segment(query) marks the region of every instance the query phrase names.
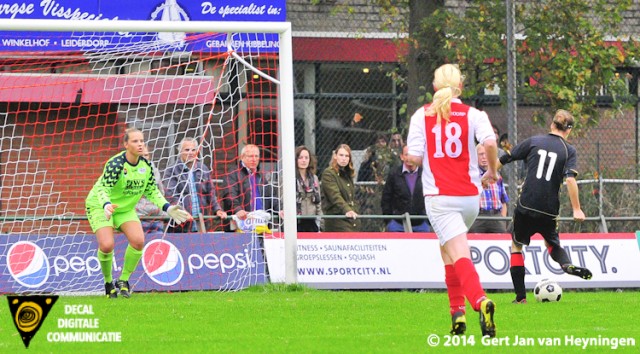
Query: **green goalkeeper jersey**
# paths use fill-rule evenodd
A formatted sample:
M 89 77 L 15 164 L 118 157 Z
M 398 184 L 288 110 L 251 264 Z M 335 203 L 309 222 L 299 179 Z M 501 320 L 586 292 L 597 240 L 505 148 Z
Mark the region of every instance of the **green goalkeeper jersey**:
M 126 160 L 126 151 L 118 154 L 109 159 L 106 163 L 102 174 L 89 193 L 86 200 L 87 207 L 102 208 L 109 202 L 117 206 L 116 213 L 124 212 L 134 210 L 137 203 L 143 195 L 150 201 L 164 211 L 169 204 L 162 193 L 158 188 L 154 175 L 153 169 L 150 163 L 144 158 L 140 157 L 136 165 L 131 164 Z

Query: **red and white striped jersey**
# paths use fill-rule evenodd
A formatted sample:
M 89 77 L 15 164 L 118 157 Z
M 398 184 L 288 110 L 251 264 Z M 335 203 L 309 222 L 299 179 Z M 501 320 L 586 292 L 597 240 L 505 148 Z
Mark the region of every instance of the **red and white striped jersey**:
M 423 169 L 422 178 L 424 195 L 470 196 L 479 194 L 482 190 L 479 173 L 476 148 L 476 141 L 482 143 L 489 139 L 496 139 L 492 126 L 486 113 L 464 104 L 457 98 L 452 99 L 450 121 L 442 120 L 441 124 L 437 124 L 436 116 L 425 116 L 426 105 L 417 110 L 411 118 L 407 142 L 409 155 L 422 157 Z

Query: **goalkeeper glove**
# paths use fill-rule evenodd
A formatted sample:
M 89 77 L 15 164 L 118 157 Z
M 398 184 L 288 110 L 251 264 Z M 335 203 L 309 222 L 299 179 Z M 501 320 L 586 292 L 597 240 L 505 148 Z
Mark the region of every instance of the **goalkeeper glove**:
M 106 219 L 109 220 L 111 217 L 114 211 L 118 206 L 110 203 L 107 203 L 104 207 L 104 214 Z
M 181 224 L 187 221 L 187 220 L 191 220 L 193 219 L 191 215 L 186 211 L 179 206 L 177 205 L 171 205 L 173 206 L 169 206 L 167 210 L 167 214 L 179 224 Z

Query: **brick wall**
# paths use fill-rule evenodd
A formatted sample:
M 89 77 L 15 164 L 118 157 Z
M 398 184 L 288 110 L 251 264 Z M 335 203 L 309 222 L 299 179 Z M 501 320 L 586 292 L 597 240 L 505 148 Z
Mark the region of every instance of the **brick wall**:
M 108 111 L 108 107 L 89 106 L 81 108 L 55 107 L 42 105 L 21 105 L 6 117 L 1 148 L 2 154 L 1 167 L 3 178 L 0 196 L 2 201 L 1 214 L 9 218 L 30 218 L 36 216 L 58 217 L 85 216 L 84 199 L 102 171 L 103 164 L 111 156 L 121 149 L 121 132 L 115 114 Z M 26 232 L 33 233 L 66 232 L 73 234 L 79 231 L 91 232 L 86 221 L 52 220 L 22 221 L 3 221 L 1 231 L 7 233 Z
M 610 110 L 601 110 L 602 117 L 599 125 L 569 136 L 569 142 L 576 147 L 578 154 L 578 169 L 581 174 L 580 179 L 591 177 L 599 168 L 603 178 L 618 178 L 619 174 L 626 170 L 626 177 L 635 175 L 636 157 L 636 135 L 635 114 L 633 110 L 628 110 L 621 112 L 615 112 L 615 116 L 611 116 L 614 112 Z M 517 112 L 519 142 L 533 135 L 549 132 L 551 119 L 547 119 L 543 127 L 532 123 L 533 114 L 540 107 L 532 107 L 520 106 Z M 501 133 L 507 133 L 507 111 L 505 107 L 499 106 L 492 107 L 482 107 L 488 114 L 493 124 L 498 127 Z
M 383 19 L 380 15 L 378 6 L 374 5 L 374 1 L 366 0 L 360 0 L 340 1 L 328 0 L 320 1 L 320 5 L 313 5 L 307 0 L 287 0 L 287 20 L 291 22 L 294 33 L 299 31 L 314 32 L 322 37 L 321 32 L 336 33 L 366 33 L 381 32 L 381 24 Z M 399 18 L 390 24 L 389 32 L 393 33 L 398 28 L 399 22 Z

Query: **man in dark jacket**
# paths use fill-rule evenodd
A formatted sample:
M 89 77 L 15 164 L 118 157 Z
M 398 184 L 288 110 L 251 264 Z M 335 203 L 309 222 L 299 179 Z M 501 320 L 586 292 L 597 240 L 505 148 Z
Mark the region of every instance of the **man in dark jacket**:
M 401 215 L 405 214 L 426 216 L 426 214 L 421 177 L 422 168 L 409 163 L 406 158 L 408 153 L 408 147 L 405 145 L 402 150 L 401 160 L 403 164 L 391 170 L 386 180 L 382 196 L 381 203 L 382 211 L 384 215 Z M 412 228 L 413 232 L 429 232 L 430 228 L 426 219 L 412 219 Z M 387 232 L 404 232 L 403 218 L 389 220 L 387 226 Z
M 224 180 L 223 193 L 223 205 L 225 210 L 229 214 L 242 221 L 246 220 L 250 212 L 261 210 L 271 213 L 278 212 L 279 206 L 274 186 L 266 181 L 265 177 L 259 168 L 260 158 L 260 150 L 258 146 L 253 144 L 248 144 L 241 149 L 240 160 L 238 168 L 231 171 L 226 176 Z M 234 228 L 229 225 L 225 225 L 225 230 L 230 231 Z

